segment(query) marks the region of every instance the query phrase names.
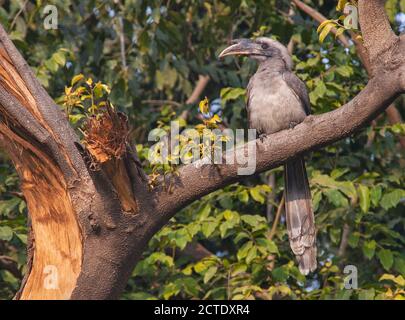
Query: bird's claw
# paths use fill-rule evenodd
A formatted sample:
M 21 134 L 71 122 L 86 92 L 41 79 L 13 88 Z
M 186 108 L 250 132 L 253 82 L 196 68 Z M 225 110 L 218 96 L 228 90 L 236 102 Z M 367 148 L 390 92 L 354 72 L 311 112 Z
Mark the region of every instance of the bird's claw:
M 289 124 L 289 128 L 292 129 L 297 125 L 298 125 L 298 122 L 291 121 Z
M 259 137 L 260 141 L 263 143 L 265 138 L 267 137 L 267 134 L 260 134 Z

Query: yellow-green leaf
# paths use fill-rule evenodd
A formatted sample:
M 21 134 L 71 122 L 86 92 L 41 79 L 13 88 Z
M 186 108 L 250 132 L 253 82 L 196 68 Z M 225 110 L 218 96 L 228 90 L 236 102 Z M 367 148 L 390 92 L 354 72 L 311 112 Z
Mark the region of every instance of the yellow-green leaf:
M 84 74 L 83 76 L 80 72 L 80 74 L 76 75 L 73 77 L 71 82 L 70 83 L 70 84 L 72 87 L 77 83 L 84 78 Z
M 317 33 L 319 33 L 327 24 L 332 23 L 332 20 L 326 20 L 324 21 L 319 25 L 317 29 Z
M 324 40 L 329 33 L 332 28 L 333 28 L 335 24 L 333 22 L 326 24 L 326 25 L 323 29 L 319 36 L 319 39 L 320 43 L 323 43 Z
M 207 97 L 204 98 L 204 99 L 200 101 L 199 106 L 200 112 L 204 114 L 208 113 L 209 109 L 208 106 L 209 106 L 209 102 Z

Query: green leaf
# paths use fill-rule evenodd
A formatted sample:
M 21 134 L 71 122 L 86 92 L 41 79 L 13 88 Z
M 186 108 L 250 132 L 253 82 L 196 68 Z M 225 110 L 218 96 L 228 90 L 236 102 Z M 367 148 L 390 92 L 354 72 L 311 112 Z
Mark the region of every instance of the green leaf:
M 247 203 L 249 200 L 249 192 L 248 194 L 247 190 L 243 190 L 242 192 L 238 193 L 238 197 L 239 201 L 241 201 L 243 203 Z
M 223 104 L 230 100 L 235 100 L 241 96 L 244 96 L 246 93 L 246 89 L 242 88 L 232 88 L 229 87 L 221 89 L 220 93 L 221 101 Z
M 384 195 L 381 200 L 380 203 L 381 206 L 386 210 L 390 209 L 391 208 L 396 207 L 399 202 L 404 198 L 405 198 L 405 190 L 401 189 L 397 189 L 395 190 L 385 194 Z
M 171 282 L 172 283 L 170 283 L 164 287 L 162 295 L 163 295 L 163 298 L 167 300 L 168 299 L 173 296 L 177 295 L 180 291 L 181 290 L 181 286 L 179 284 Z
M 360 300 L 374 300 L 375 294 L 375 289 L 373 288 L 369 289 L 361 289 L 358 298 Z
M 327 91 L 327 89 L 325 83 L 322 81 L 318 81 L 315 88 L 314 93 L 315 93 L 317 97 L 323 97 Z
M 159 262 L 166 265 L 170 267 L 174 265 L 173 259 L 172 257 L 165 254 L 166 253 L 158 252 L 154 252 L 156 253 L 152 253 L 149 257 L 150 261 L 153 263 Z
M 238 250 L 237 255 L 238 260 L 240 260 L 246 257 L 250 249 L 253 246 L 253 242 L 252 241 L 248 241 Z
M 189 241 L 191 241 L 191 238 L 187 230 L 188 229 L 182 228 L 184 229 L 177 230 L 174 235 L 174 240 L 176 245 L 182 250 L 184 249 Z
M 52 55 L 52 59 L 59 65 L 62 66 L 64 66 L 66 62 L 66 58 L 64 53 L 60 51 L 57 52 Z
M 209 236 L 213 233 L 216 228 L 218 224 L 216 221 L 204 221 L 201 226 L 201 230 L 203 234 L 206 238 L 211 237 Z
M 313 196 L 312 199 L 312 204 L 314 212 L 316 212 L 318 209 L 320 202 L 322 198 L 322 192 L 320 191 L 316 191 Z
M 330 228 L 329 235 L 333 243 L 338 244 L 340 240 L 341 236 L 341 229 L 337 228 Z
M 9 241 L 13 238 L 13 231 L 10 227 L 6 226 L 0 226 L 0 240 Z
M 336 70 L 337 73 L 344 77 L 349 77 L 353 74 L 353 70 L 350 66 L 344 65 L 337 67 Z
M 83 74 L 79 74 L 75 76 L 74 76 L 71 81 L 71 85 L 72 87 L 78 82 L 84 78 L 84 75 Z
M 235 222 L 234 220 L 230 220 L 222 223 L 219 228 L 220 230 L 220 232 L 221 238 L 225 238 L 228 230 L 233 228 L 235 224 Z
M 187 230 L 190 235 L 191 238 L 195 236 L 200 230 L 200 224 L 197 222 L 193 222 L 189 224 L 186 227 Z
M 243 232 L 238 232 L 235 238 L 234 237 L 234 242 L 237 243 L 241 240 L 244 239 L 248 238 L 250 237 L 248 233 L 246 232 L 241 231 Z
M 272 272 L 272 275 L 275 281 L 280 282 L 284 282 L 288 279 L 289 275 L 289 273 L 288 269 L 284 266 L 280 267 L 275 268 Z
M 260 223 L 264 223 L 265 221 L 264 217 L 257 215 L 242 215 L 241 218 L 242 221 L 253 227 L 257 227 Z
M 345 6 L 348 1 L 349 0 L 339 0 L 336 8 L 337 11 L 343 11 L 343 10 Z
M 246 272 L 247 268 L 247 265 L 243 263 L 238 263 L 232 270 L 231 276 L 234 277 L 237 275 L 241 274 L 242 273 Z
M 355 248 L 359 245 L 358 244 L 360 237 L 360 233 L 358 232 L 353 232 L 355 233 L 351 233 L 348 238 L 348 243 L 350 247 Z
M 191 295 L 194 296 L 198 296 L 198 294 L 201 289 L 196 279 L 195 279 L 191 277 L 186 277 L 182 279 L 181 280 L 181 281 L 186 292 Z
M 378 185 L 379 186 L 374 186 L 370 191 L 370 196 L 371 202 L 375 208 L 376 207 L 377 207 L 381 198 L 382 194 L 382 187 Z
M 363 253 L 369 260 L 373 257 L 375 252 L 376 244 L 375 240 L 370 240 L 372 241 L 365 241 L 365 243 L 363 245 Z
M 204 272 L 207 268 L 208 267 L 207 264 L 204 263 L 204 261 L 199 261 L 201 262 L 196 263 L 194 267 L 195 272 L 200 273 Z
M 246 257 L 246 263 L 249 264 L 250 264 L 252 260 L 256 258 L 257 254 L 257 248 L 258 247 L 254 246 L 250 248 Z
M 393 263 L 393 255 L 392 251 L 386 249 L 382 249 L 378 251 L 377 255 L 379 259 L 385 270 L 387 270 L 387 271 L 392 267 Z
M 44 64 L 48 70 L 52 72 L 53 73 L 55 73 L 58 69 L 59 68 L 57 63 L 53 59 L 49 59 L 45 61 Z
M 256 187 L 249 189 L 251 195 L 254 200 L 262 204 L 264 204 L 265 200 L 265 198 L 261 192 L 260 188 Z
M 397 276 L 395 276 L 391 274 L 384 274 L 380 277 L 379 281 L 388 280 L 392 281 L 397 284 L 401 286 L 405 286 L 405 280 L 401 275 Z
M 363 212 L 366 213 L 369 211 L 370 205 L 370 194 L 369 189 L 367 186 L 360 184 L 358 187 L 359 196 L 360 202 L 360 207 Z
M 266 238 L 258 238 L 256 241 L 258 245 L 264 248 L 270 253 L 274 253 L 279 254 L 278 248 L 274 241 L 270 240 Z
M 198 216 L 200 221 L 206 219 L 209 215 L 211 211 L 211 206 L 208 204 L 207 204 L 204 206 L 198 211 L 197 216 Z
M 395 269 L 399 272 L 405 277 L 405 259 L 401 258 L 402 257 L 399 257 L 395 258 Z
M 338 208 L 341 207 L 348 207 L 349 204 L 347 198 L 344 197 L 341 192 L 335 189 L 329 189 L 324 192 L 328 199 L 334 206 Z
M 319 39 L 320 43 L 323 43 L 324 40 L 329 33 L 331 29 L 335 26 L 335 23 L 333 22 L 329 22 L 331 23 L 327 23 L 320 33 L 319 35 Z
M 215 275 L 218 269 L 216 266 L 211 266 L 206 272 L 204 275 L 203 281 L 205 284 L 209 282 Z
M 232 211 L 230 210 L 225 210 L 223 214 L 225 219 L 228 220 L 232 220 L 233 216 L 234 216 Z
M 332 23 L 334 22 L 331 20 L 326 20 L 321 23 L 320 24 L 317 29 L 317 33 L 319 33 L 327 24 Z

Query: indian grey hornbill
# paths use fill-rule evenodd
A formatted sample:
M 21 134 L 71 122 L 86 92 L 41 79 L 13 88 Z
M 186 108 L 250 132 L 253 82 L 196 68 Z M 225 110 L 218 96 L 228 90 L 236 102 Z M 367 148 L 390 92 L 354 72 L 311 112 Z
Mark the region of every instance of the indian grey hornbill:
M 220 53 L 220 58 L 230 55 L 244 55 L 258 61 L 258 70 L 251 78 L 247 88 L 247 108 L 249 127 L 256 129 L 260 137 L 282 130 L 292 128 L 303 120 L 310 112 L 310 104 L 308 94 L 304 83 L 292 72 L 293 62 L 287 48 L 277 41 L 263 37 L 254 40 L 244 39 L 233 40 L 231 45 Z M 291 248 L 298 261 L 300 272 L 305 275 L 316 269 L 316 233 L 309 184 L 306 172 L 304 159 L 300 156 L 288 161 L 284 167 L 285 193 L 285 206 L 288 234 Z

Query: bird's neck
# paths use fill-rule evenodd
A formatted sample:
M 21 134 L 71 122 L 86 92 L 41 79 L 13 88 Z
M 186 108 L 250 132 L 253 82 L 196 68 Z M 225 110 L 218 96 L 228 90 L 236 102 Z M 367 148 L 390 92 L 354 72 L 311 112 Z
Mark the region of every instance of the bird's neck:
M 275 58 L 269 58 L 262 61 L 260 61 L 257 72 L 258 71 L 259 72 L 265 71 L 280 72 L 287 70 L 288 68 L 284 60 L 283 59 L 274 57 Z

